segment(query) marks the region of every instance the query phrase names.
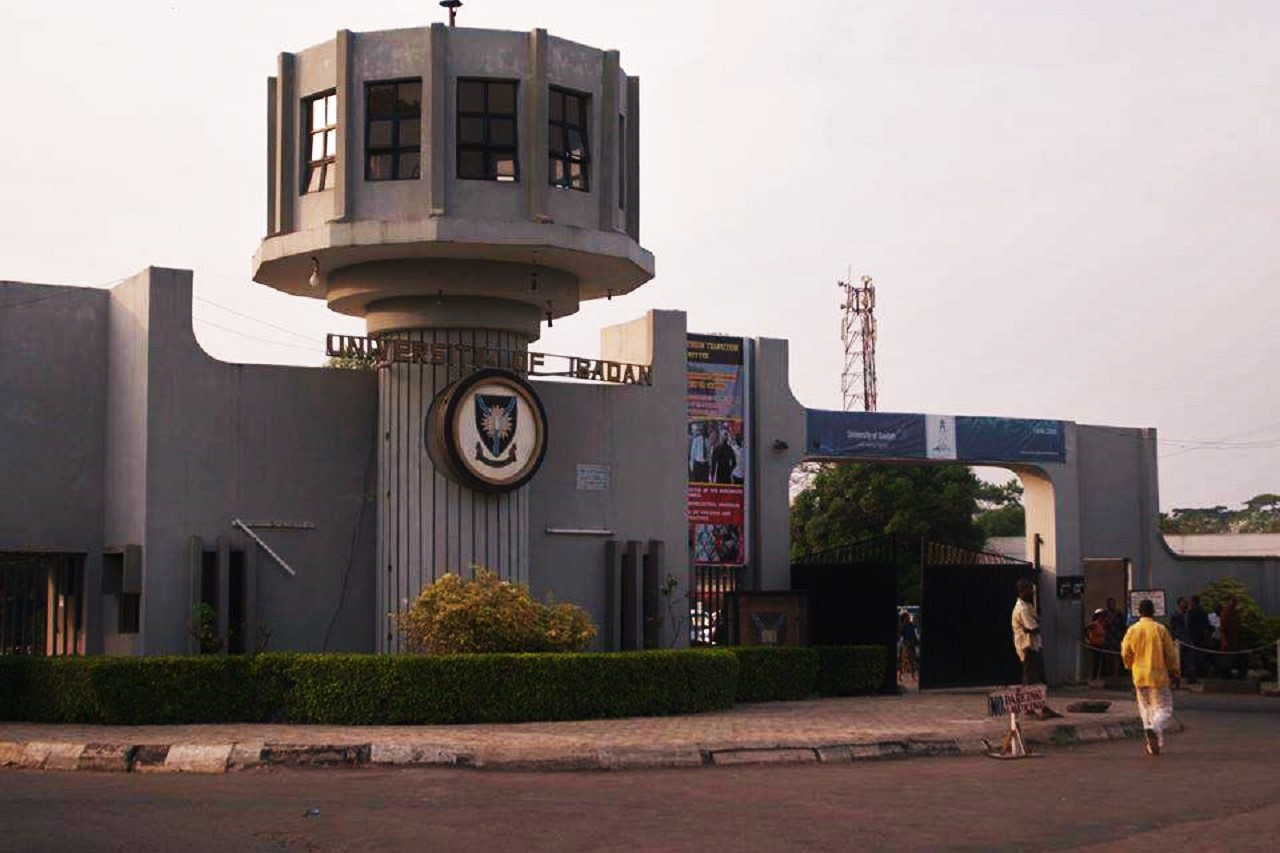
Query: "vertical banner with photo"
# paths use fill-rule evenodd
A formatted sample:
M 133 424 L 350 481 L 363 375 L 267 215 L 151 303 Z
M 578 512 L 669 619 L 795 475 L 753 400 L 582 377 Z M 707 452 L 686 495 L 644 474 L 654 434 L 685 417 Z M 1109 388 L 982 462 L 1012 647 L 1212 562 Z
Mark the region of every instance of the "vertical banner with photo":
M 748 442 L 754 439 L 747 433 L 747 371 L 744 339 L 690 334 L 687 338 L 688 485 L 687 504 L 691 553 L 695 566 L 741 566 L 747 563 L 746 485 L 748 476 Z

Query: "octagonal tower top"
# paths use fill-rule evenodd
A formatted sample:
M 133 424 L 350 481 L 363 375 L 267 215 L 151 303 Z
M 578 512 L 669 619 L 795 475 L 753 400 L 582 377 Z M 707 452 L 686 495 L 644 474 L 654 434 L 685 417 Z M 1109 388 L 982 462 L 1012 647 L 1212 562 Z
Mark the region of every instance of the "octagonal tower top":
M 278 57 L 278 72 L 268 85 L 268 232 L 254 258 L 254 280 L 290 294 L 326 299 L 333 310 L 366 318 L 371 333 L 421 325 L 507 327 L 536 338 L 539 320 L 574 313 L 582 300 L 629 292 L 654 276 L 654 258 L 639 245 L 639 80 L 622 72 L 618 54 L 553 37 L 540 29 L 528 33 L 436 26 L 358 34 L 343 30 L 331 41 Z

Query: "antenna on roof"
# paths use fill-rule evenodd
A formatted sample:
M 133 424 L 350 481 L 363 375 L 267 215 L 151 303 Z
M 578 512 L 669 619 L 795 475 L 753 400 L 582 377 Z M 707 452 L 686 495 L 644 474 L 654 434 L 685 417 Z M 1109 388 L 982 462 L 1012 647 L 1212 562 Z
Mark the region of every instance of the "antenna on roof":
M 439 5 L 447 9 L 449 13 L 449 27 L 456 27 L 456 17 L 457 9 L 463 5 L 462 0 L 440 0 Z

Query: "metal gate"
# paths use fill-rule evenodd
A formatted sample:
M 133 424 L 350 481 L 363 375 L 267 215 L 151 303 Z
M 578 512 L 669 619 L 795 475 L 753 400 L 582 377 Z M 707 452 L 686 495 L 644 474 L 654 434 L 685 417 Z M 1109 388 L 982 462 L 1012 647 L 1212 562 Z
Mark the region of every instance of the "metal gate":
M 869 538 L 847 546 L 806 555 L 791 564 L 791 589 L 809 591 L 809 634 L 812 645 L 842 645 L 861 644 L 882 645 L 886 651 L 886 673 L 883 691 L 896 694 L 896 657 L 898 577 L 904 561 L 911 562 L 919 558 L 915 546 L 891 535 Z
M 926 542 L 922 550 L 922 604 L 921 609 L 919 683 L 921 689 L 982 686 L 1020 683 L 1021 666 L 1012 645 L 1011 617 L 1017 580 L 1024 578 L 1034 581 L 1038 571 L 1032 563 L 991 553 Z
M 691 645 L 723 645 L 736 640 L 736 627 L 733 623 L 734 616 L 727 604 L 729 594 L 737 591 L 740 568 L 710 565 L 697 565 L 694 570 L 694 592 L 690 604 L 689 627 L 689 641 Z
M 0 655 L 65 655 L 82 653 L 84 632 L 83 611 L 84 555 L 19 552 L 0 552 Z

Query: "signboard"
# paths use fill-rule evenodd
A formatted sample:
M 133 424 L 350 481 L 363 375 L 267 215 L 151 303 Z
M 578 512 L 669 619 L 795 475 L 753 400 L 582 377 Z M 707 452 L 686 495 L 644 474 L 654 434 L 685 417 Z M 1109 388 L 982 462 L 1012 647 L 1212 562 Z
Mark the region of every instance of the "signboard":
M 1078 598 L 1083 595 L 1085 587 L 1085 579 L 1084 575 L 1059 575 L 1057 578 L 1057 594 L 1058 598 Z
M 435 466 L 456 482 L 476 490 L 495 493 L 511 491 L 524 485 L 535 474 L 545 455 L 547 428 L 545 411 L 535 391 L 528 382 L 508 371 L 488 368 L 473 373 L 449 385 L 434 398 L 424 422 L 424 442 Z
M 806 414 L 807 430 L 806 452 L 811 457 L 834 458 L 875 458 L 901 460 L 936 459 L 966 462 L 1061 463 L 1066 461 L 1065 426 L 1062 421 L 961 416 L 808 410 Z
M 577 463 L 576 468 L 576 489 L 582 491 L 609 491 L 611 483 L 611 466 L 607 464 L 599 464 Z
M 1002 687 L 987 694 L 989 716 L 1006 716 L 1012 713 L 1038 713 L 1046 707 L 1046 687 L 1042 684 L 1022 685 Z
M 1166 591 L 1162 589 L 1151 589 L 1149 590 L 1132 590 L 1129 594 L 1129 613 L 1135 618 L 1139 616 L 1138 609 L 1142 600 L 1147 599 L 1152 601 L 1155 611 L 1154 616 L 1161 619 L 1167 615 L 1166 602 Z
M 690 334 L 687 338 L 687 506 L 691 552 L 694 565 L 741 566 L 747 562 L 746 487 L 749 474 L 748 443 L 752 438 L 747 431 L 747 377 L 744 339 Z

